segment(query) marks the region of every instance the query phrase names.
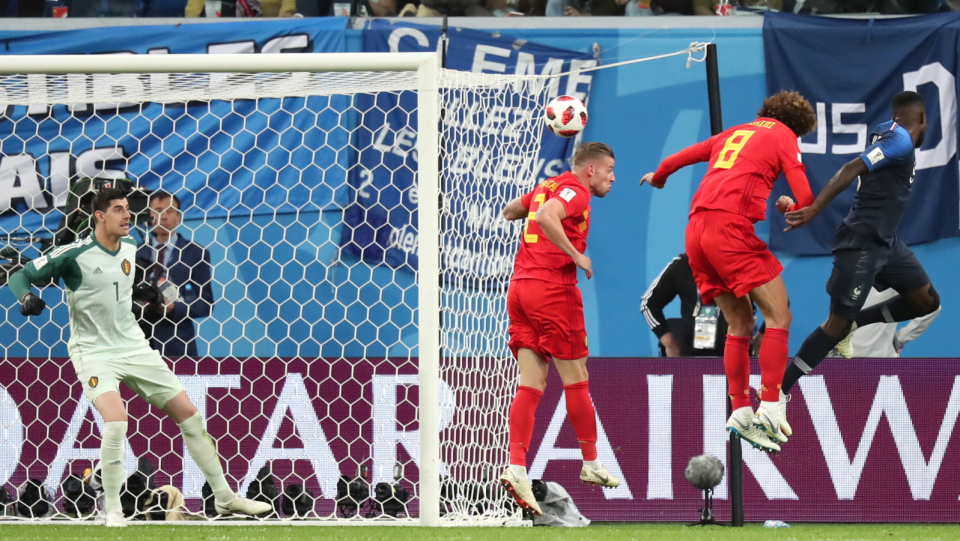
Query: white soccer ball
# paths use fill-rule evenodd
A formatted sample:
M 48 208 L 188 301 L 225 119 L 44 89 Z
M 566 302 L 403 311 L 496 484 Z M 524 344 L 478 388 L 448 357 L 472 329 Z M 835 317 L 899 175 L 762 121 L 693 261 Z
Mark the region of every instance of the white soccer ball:
M 573 96 L 563 95 L 552 100 L 547 106 L 545 112 L 545 121 L 548 128 L 553 134 L 567 138 L 575 136 L 585 128 L 588 118 L 586 107 L 581 100 Z

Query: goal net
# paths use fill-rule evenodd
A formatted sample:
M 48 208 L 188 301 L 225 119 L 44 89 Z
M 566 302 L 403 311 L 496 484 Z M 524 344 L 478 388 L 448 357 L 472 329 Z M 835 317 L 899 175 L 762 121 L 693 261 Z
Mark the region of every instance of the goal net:
M 241 494 L 275 503 L 274 519 L 401 521 L 425 524 L 499 524 L 518 516 L 495 482 L 507 459 L 507 411 L 516 383 L 516 368 L 507 348 L 505 295 L 521 226 L 498 216 L 506 202 L 533 186 L 543 127 L 539 116 L 552 88 L 541 79 L 438 71 L 434 54 L 262 55 L 258 57 L 160 56 L 6 58 L 0 82 L 2 160 L 0 164 L 0 279 L 58 245 L 85 234 L 90 190 L 129 178 L 138 250 L 136 265 L 144 281 L 168 282 L 171 309 L 141 311 L 141 328 L 164 353 L 215 440 L 228 477 Z M 0 483 L 7 492 L 5 519 L 90 520 L 97 514 L 96 476 L 86 476 L 98 458 L 103 421 L 84 396 L 67 355 L 68 311 L 60 286 L 38 289 L 49 310 L 37 318 L 23 318 L 8 288 L 0 289 L 4 315 L 0 328 Z M 123 386 L 131 421 L 125 449 L 125 511 L 150 521 L 183 518 L 166 512 L 178 507 L 188 519 L 215 520 L 200 470 L 187 454 L 175 424 Z M 173 204 L 156 193 L 176 194 L 179 204 L 163 218 L 176 227 L 165 252 L 151 233 L 149 207 Z

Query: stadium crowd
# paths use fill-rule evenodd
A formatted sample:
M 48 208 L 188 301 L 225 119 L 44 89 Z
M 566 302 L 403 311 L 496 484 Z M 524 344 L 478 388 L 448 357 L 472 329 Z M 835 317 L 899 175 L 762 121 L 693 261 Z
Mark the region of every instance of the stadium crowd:
M 376 17 L 499 16 L 629 16 L 696 15 L 710 16 L 760 12 L 768 10 L 808 14 L 844 14 L 873 13 L 887 15 L 932 13 L 960 9 L 960 0 L 359 0 L 357 13 Z M 0 17 L 197 17 L 284 17 L 346 15 L 351 13 L 351 0 L 0 0 Z

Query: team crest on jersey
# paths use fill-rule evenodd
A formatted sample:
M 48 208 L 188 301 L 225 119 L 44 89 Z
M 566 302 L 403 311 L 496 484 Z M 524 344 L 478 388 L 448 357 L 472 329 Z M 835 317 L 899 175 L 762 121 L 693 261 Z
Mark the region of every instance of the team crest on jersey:
M 88 382 L 90 388 L 96 388 L 99 382 L 99 381 L 98 377 L 91 377 Z
M 129 275 L 131 271 L 132 267 L 131 263 L 127 260 L 125 258 L 121 264 L 121 269 L 126 276 L 130 276 Z

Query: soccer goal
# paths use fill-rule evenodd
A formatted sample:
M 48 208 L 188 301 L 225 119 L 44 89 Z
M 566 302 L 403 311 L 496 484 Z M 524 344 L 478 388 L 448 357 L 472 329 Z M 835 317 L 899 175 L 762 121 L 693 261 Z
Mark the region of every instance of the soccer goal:
M 305 520 L 317 523 L 500 524 L 520 516 L 496 484 L 507 457 L 507 412 L 517 376 L 507 347 L 505 294 L 521 225 L 499 219 L 504 203 L 532 187 L 543 128 L 539 115 L 551 89 L 542 79 L 441 71 L 436 53 L 353 54 L 7 56 L 0 67 L 2 155 L 0 182 L 5 273 L 84 231 L 84 194 L 106 181 L 130 179 L 136 189 L 129 198 L 144 259 L 136 265 L 150 274 L 149 197 L 160 190 L 179 198 L 179 236 L 205 248 L 209 260 L 179 251 L 189 283 L 181 283 L 174 296 L 196 328 L 197 357 L 168 358 L 218 446 L 228 476 L 243 494 L 275 502 L 274 520 Z M 67 309 L 59 286 L 39 290 L 51 310 L 41 318 L 22 318 L 12 297 L 5 293 L 0 368 L 0 482 L 12 496 L 4 518 L 22 520 L 93 520 L 99 507 L 84 473 L 96 463 L 103 421 L 85 398 L 66 353 Z M 124 498 L 129 512 L 157 521 L 182 493 L 186 518 L 214 520 L 200 471 L 186 453 L 175 425 L 123 387 L 132 421 L 126 449 Z M 141 322 L 148 334 L 159 324 L 156 318 Z

